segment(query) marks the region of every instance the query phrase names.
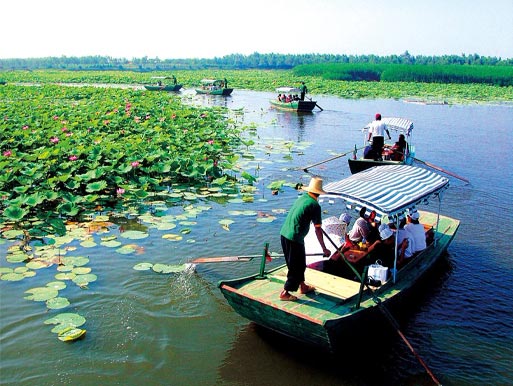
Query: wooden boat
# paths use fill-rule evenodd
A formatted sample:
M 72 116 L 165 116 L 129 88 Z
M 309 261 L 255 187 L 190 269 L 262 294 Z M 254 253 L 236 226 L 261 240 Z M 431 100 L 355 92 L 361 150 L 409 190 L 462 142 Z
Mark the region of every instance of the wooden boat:
M 228 83 L 226 79 L 222 80 L 223 79 L 201 79 L 201 86 L 195 90 L 199 94 L 217 95 L 228 96 L 233 92 L 233 88 L 226 88 L 227 83 Z
M 348 159 L 349 167 L 352 174 L 357 173 L 372 167 L 382 165 L 394 165 L 403 164 L 410 165 L 413 163 L 415 155 L 415 148 L 412 144 L 412 139 L 413 123 L 410 119 L 395 117 L 385 117 L 381 119 L 386 125 L 392 137 L 393 137 L 394 132 L 396 137 L 401 134 L 403 134 L 408 144 L 405 154 L 403 154 L 400 160 L 395 160 L 393 156 L 392 145 L 385 143 L 380 159 L 364 159 L 363 151 L 359 156 L 356 146 L 356 144 L 352 159 Z M 364 136 L 364 148 L 367 143 L 368 125 L 362 129 Z
M 148 84 L 144 85 L 145 88 L 150 91 L 157 91 L 176 92 L 180 90 L 183 86 L 182 84 L 178 84 L 176 83 L 176 79 L 173 75 L 173 77 L 164 76 L 166 77 L 152 77 L 152 79 L 156 79 L 157 83 L 158 84 Z M 171 79 L 174 81 L 170 84 L 166 84 L 165 81 Z
M 288 102 L 280 100 L 276 99 L 271 99 L 270 102 L 273 107 L 278 109 L 287 111 L 304 112 L 308 113 L 313 111 L 313 109 L 317 106 L 317 102 L 312 100 L 292 100 Z M 296 96 L 300 94 L 300 89 L 291 87 L 281 87 L 276 89 L 279 95 L 289 95 Z
M 384 283 L 368 284 L 366 267 L 356 280 L 353 272 L 352 277 L 338 276 L 307 267 L 305 272 L 306 282 L 316 287 L 316 291 L 298 297 L 298 301 L 281 301 L 279 295 L 286 279 L 287 269 L 285 265 L 266 271 L 264 252 L 259 273 L 246 277 L 220 281 L 219 288 L 229 304 L 239 314 L 257 324 L 306 344 L 332 352 L 347 348 L 343 343 L 365 325 L 364 333 L 371 334 L 373 328 L 381 328 L 382 318 L 373 318 L 387 306 L 414 292 L 410 291 L 441 257 L 454 237 L 459 226 L 459 220 L 431 212 L 420 211 L 420 221 L 434 236 L 427 248 L 411 258 L 407 264 L 401 267 L 397 266 L 397 256 L 393 266 L 397 270 L 387 269 L 394 275 L 388 275 Z M 323 188 L 328 192 L 327 197 L 357 210 L 363 206 L 375 211 L 382 220 L 388 219 L 397 223 L 399 215 L 430 200 L 440 201 L 442 192 L 448 187 L 448 179 L 426 169 L 404 165 L 389 165 L 375 167 L 336 182 L 329 183 Z M 353 267 L 368 256 L 365 250 L 351 249 L 345 253 L 346 261 L 351 261 Z

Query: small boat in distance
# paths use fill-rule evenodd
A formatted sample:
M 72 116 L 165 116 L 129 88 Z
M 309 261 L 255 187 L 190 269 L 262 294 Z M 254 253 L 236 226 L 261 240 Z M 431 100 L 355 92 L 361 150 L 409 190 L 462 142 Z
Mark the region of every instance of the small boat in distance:
M 306 112 L 312 112 L 315 107 L 317 106 L 317 102 L 312 100 L 301 100 L 298 95 L 302 92 L 299 88 L 289 87 L 280 87 L 275 90 L 279 93 L 277 99 L 271 99 L 270 102 L 273 107 L 278 109 L 287 111 Z
M 159 91 L 174 92 L 178 91 L 182 88 L 183 84 L 178 84 L 175 75 L 171 76 L 158 76 L 150 78 L 152 79 L 156 79 L 157 84 L 147 84 L 143 86 L 150 91 Z M 172 81 L 168 84 L 164 81 L 171 79 Z
M 359 156 L 356 145 L 353 153 L 353 157 L 348 159 L 349 168 L 352 174 L 357 173 L 372 167 L 382 165 L 412 165 L 415 157 L 415 147 L 411 144 L 412 140 L 413 122 L 409 119 L 397 117 L 384 117 L 381 121 L 385 124 L 393 139 L 393 133 L 395 133 L 396 137 L 402 134 L 406 141 L 406 146 L 403 153 L 395 148 L 393 144 L 385 144 L 381 155 L 375 158 L 365 158 L 365 154 L 364 150 Z M 369 123 L 362 130 L 364 137 L 364 144 L 363 148 L 370 146 L 367 141 Z
M 346 274 L 331 273 L 324 264 L 310 264 L 305 271 L 306 282 L 315 287 L 315 291 L 298 296 L 297 301 L 281 301 L 279 295 L 287 278 L 288 267 L 284 265 L 265 271 L 268 244 L 264 249 L 259 272 L 254 275 L 219 281 L 218 286 L 231 307 L 242 316 L 265 328 L 294 339 L 304 344 L 335 352 L 348 349 L 347 340 L 364 333 L 367 337 L 373 330 L 382 328 L 383 318 L 376 317 L 381 312 L 386 316 L 389 311 L 385 307 L 405 298 L 413 299 L 415 294 L 412 290 L 444 255 L 459 227 L 459 220 L 433 212 L 417 210 L 418 206 L 434 201 L 433 207 L 439 209 L 444 191 L 449 187 L 449 180 L 427 169 L 404 165 L 389 165 L 375 167 L 340 180 L 328 183 L 324 188 L 327 194 L 319 196 L 338 202 L 344 210 L 351 208 L 355 213 L 365 206 L 368 212 L 375 211 L 382 223 L 390 222 L 398 226 L 405 213 L 419 213 L 419 223 L 423 225 L 427 247 L 399 265 L 397 251 L 394 260 L 379 266 L 379 280 L 374 279 L 369 272 L 377 268 L 381 255 L 369 254 L 366 249 L 353 246 L 344 254 L 344 261 L 339 261 L 343 266 L 352 267 Z M 396 237 L 397 233 L 389 229 L 387 238 Z M 387 261 L 383 255 L 383 262 Z
M 228 96 L 233 92 L 233 88 L 227 88 L 228 81 L 226 79 L 201 79 L 201 86 L 195 90 L 199 94 L 217 95 Z

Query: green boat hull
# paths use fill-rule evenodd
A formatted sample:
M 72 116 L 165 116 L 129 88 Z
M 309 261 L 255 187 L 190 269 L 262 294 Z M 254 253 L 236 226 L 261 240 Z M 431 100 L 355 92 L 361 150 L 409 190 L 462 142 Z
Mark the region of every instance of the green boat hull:
M 276 100 L 270 100 L 271 105 L 275 108 L 282 110 L 288 111 L 305 112 L 312 112 L 317 105 L 316 101 L 304 101 L 306 100 L 301 101 L 283 102 Z
M 219 282 L 219 288 L 231 307 L 242 316 L 266 328 L 292 338 L 305 344 L 314 346 L 330 352 L 337 352 L 345 348 L 344 343 L 358 331 L 369 333 L 381 326 L 372 323 L 382 323 L 382 318 L 372 318 L 375 314 L 380 312 L 379 308 L 396 302 L 412 291 L 415 285 L 435 264 L 443 255 L 456 233 L 460 221 L 441 215 L 438 229 L 435 233 L 436 242 L 431 244 L 398 272 L 396 282 L 389 280 L 371 293 L 368 288 L 360 292 L 360 283 L 308 268 L 305 273 L 307 282 L 317 287 L 315 293 L 300 295 L 298 300 L 293 302 L 284 302 L 278 298 L 286 279 L 287 267 L 282 266 L 266 272 L 263 276 L 257 275 Z M 436 224 L 436 213 L 421 212 L 421 222 L 429 224 Z
M 157 91 L 174 92 L 179 91 L 182 87 L 181 83 L 176 85 L 164 85 L 160 86 L 156 85 L 144 85 L 145 88 L 150 91 Z
M 198 94 L 215 95 L 229 96 L 233 92 L 233 88 L 224 88 L 222 89 L 216 89 L 212 90 L 204 89 L 197 89 L 195 90 Z

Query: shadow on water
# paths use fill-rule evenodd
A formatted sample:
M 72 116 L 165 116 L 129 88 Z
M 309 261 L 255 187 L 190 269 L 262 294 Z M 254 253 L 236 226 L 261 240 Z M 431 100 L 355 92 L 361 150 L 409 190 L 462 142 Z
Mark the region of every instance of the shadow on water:
M 330 353 L 304 344 L 253 323 L 247 324 L 240 332 L 219 371 L 225 384 L 236 385 L 268 385 L 317 384 L 366 385 L 434 385 L 432 379 L 405 344 L 389 321 L 380 313 L 376 313 L 367 326 L 360 326 L 349 335 L 343 349 L 336 353 Z M 391 312 L 401 331 L 408 340 L 408 327 L 417 312 L 436 298 L 440 289 L 451 272 L 450 262 L 446 259 L 441 259 L 407 297 L 387 308 Z M 417 353 L 419 347 L 414 347 Z

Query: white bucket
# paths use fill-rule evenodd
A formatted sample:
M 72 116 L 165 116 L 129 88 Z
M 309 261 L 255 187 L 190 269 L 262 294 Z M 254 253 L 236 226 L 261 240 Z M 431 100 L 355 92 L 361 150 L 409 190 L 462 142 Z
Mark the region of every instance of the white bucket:
M 372 279 L 381 281 L 382 284 L 386 282 L 388 273 L 388 267 L 385 267 L 381 265 L 379 260 L 374 264 L 370 265 L 368 271 L 368 277 L 372 278 Z

